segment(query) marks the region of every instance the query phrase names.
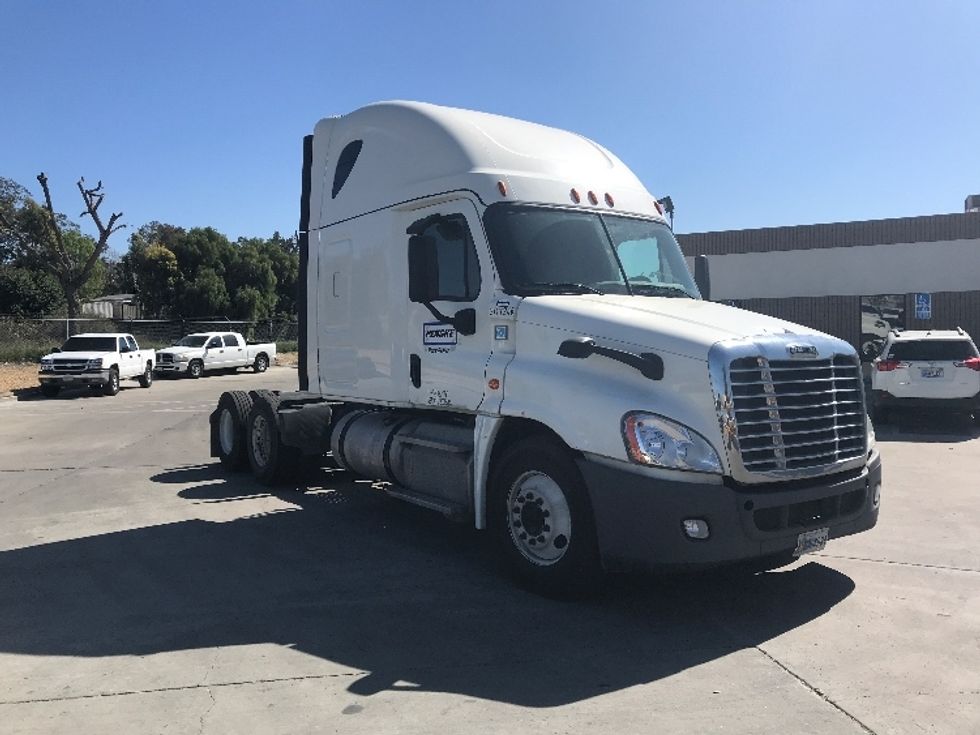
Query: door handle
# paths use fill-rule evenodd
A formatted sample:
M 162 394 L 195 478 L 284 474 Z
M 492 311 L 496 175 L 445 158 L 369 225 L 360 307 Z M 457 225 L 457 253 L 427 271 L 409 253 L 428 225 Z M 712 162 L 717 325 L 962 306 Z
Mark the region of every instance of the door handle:
M 421 363 L 419 354 L 410 354 L 410 376 L 412 384 L 416 388 L 421 388 Z

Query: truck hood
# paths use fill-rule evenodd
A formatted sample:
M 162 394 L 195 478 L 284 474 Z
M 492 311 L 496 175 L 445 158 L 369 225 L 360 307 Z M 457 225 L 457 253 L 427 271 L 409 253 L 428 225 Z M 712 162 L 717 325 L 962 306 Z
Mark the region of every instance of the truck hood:
M 176 355 L 187 354 L 196 354 L 203 353 L 204 348 L 202 347 L 178 346 L 172 346 L 167 348 L 156 350 L 157 354 L 164 354 L 164 353 Z
M 815 330 L 782 320 L 737 308 L 695 299 L 618 295 L 550 295 L 524 298 L 516 315 L 519 323 L 535 324 L 567 332 L 569 337 L 586 336 L 612 343 L 625 343 L 702 360 L 706 359 L 709 348 L 720 341 L 766 335 L 798 335 L 821 334 Z
M 116 354 L 112 352 L 99 352 L 86 351 L 82 352 L 58 352 L 45 355 L 40 359 L 50 359 L 82 360 L 91 360 L 110 357 Z

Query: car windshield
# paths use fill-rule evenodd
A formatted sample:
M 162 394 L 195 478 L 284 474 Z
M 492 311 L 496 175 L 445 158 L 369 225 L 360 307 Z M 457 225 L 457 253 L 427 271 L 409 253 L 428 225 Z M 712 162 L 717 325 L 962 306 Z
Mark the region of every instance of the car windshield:
M 75 336 L 68 339 L 61 348 L 63 352 L 116 352 L 116 337 L 97 337 Z
M 208 339 L 208 335 L 188 335 L 176 342 L 174 346 L 203 347 Z
M 495 204 L 487 209 L 485 221 L 491 249 L 505 291 L 517 295 L 531 296 L 552 293 L 586 293 L 701 298 L 670 228 L 660 222 L 587 211 L 504 204 Z
M 977 356 L 977 351 L 969 341 L 963 340 L 923 340 L 911 342 L 899 342 L 892 344 L 888 352 L 887 359 L 902 361 L 959 361 Z

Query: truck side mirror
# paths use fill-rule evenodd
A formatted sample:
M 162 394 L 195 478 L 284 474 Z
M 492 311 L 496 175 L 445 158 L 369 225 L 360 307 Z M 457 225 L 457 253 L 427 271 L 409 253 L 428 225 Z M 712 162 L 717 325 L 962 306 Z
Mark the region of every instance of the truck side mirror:
M 435 300 L 438 296 L 438 262 L 436 244 L 433 238 L 420 235 L 413 235 L 408 241 L 409 275 L 409 300 L 415 303 L 428 303 Z
M 695 282 L 702 297 L 705 301 L 710 301 L 710 277 L 708 256 L 704 255 L 697 255 L 694 263 L 695 267 L 694 276 Z
M 457 311 L 452 320 L 452 324 L 461 335 L 473 335 L 476 331 L 476 311 L 472 308 L 468 308 Z

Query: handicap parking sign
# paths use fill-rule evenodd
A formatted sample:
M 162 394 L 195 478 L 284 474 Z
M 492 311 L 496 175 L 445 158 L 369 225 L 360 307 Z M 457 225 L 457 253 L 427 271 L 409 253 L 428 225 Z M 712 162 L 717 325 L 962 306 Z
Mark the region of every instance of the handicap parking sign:
M 931 293 L 914 293 L 915 309 L 915 318 L 918 320 L 927 320 L 931 319 Z

